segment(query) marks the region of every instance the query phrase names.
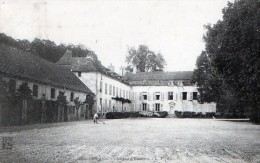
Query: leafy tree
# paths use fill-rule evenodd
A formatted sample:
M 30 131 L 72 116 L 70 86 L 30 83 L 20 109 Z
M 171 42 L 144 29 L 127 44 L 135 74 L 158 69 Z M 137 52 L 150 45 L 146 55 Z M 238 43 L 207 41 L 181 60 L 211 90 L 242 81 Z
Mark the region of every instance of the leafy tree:
M 71 50 L 73 52 L 73 56 L 76 57 L 81 57 L 92 56 L 93 60 L 97 62 L 98 60 L 97 55 L 92 51 L 88 49 L 83 45 L 82 44 L 76 45 L 71 44 L 67 45 L 62 44 L 58 45 L 56 45 L 54 41 L 48 40 L 43 40 L 36 38 L 31 42 L 27 40 L 16 40 L 2 33 L 0 33 L 0 44 L 4 44 L 10 46 L 11 46 L 30 52 L 35 55 L 37 55 L 42 58 L 54 63 L 56 62 L 63 56 L 67 49 Z
M 139 45 L 138 49 L 136 49 L 133 47 L 129 48 L 128 51 L 128 56 L 126 57 L 126 61 L 128 64 L 126 70 L 131 71 L 133 70 L 133 67 L 135 67 L 138 73 L 139 72 L 145 72 L 162 70 L 166 64 L 166 63 L 163 57 L 160 53 L 156 53 L 150 50 L 149 49 L 146 45 Z
M 31 95 L 32 92 L 28 85 L 28 83 L 24 82 L 19 86 L 19 88 L 17 90 L 19 98 L 24 99 L 31 99 L 32 97 L 32 93 Z
M 78 121 L 79 117 L 78 111 L 81 105 L 82 107 L 83 103 L 79 100 L 79 97 L 76 97 L 74 100 L 74 102 L 76 110 L 76 116 Z
M 211 75 L 217 75 L 222 80 L 222 87 L 233 94 L 236 99 L 240 102 L 246 102 L 246 105 L 253 108 L 252 115 L 255 116 L 259 116 L 260 88 L 260 79 L 259 75 L 260 71 L 259 30 L 259 16 L 260 0 L 237 0 L 233 3 L 229 3 L 223 10 L 223 20 L 219 21 L 213 25 L 206 25 L 207 33 L 203 36 L 206 43 L 206 53 L 210 62 L 210 66 L 213 71 L 208 73 Z M 218 91 L 219 87 L 212 87 L 214 91 Z M 209 87 L 206 85 L 199 85 L 201 86 Z M 216 99 L 211 99 L 212 101 L 216 101 Z M 210 92 L 210 89 L 205 91 Z M 197 65 L 201 67 L 201 64 Z M 252 117 L 257 121 L 256 118 Z
M 217 74 L 216 73 L 212 67 L 210 60 L 208 56 L 205 51 L 202 51 L 201 55 L 198 57 L 196 62 L 197 68 L 194 72 L 193 78 L 193 82 L 196 82 L 198 86 L 198 90 L 200 93 L 200 97 L 199 99 L 201 103 L 206 102 L 210 102 L 214 101 L 218 102 L 222 93 L 221 91 L 222 85 L 223 84 L 220 76 Z

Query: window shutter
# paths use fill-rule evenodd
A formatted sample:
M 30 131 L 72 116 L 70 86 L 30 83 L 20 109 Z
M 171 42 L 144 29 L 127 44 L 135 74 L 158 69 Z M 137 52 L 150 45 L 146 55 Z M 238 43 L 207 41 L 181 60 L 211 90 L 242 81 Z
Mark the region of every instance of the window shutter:
M 188 100 L 193 100 L 193 92 L 189 92 L 190 96 L 189 97 L 190 99 Z
M 180 92 L 180 100 L 182 100 L 182 93 L 184 92 Z
M 139 100 L 142 100 L 142 93 L 140 91 L 139 96 Z
M 173 93 L 173 98 L 176 102 L 177 98 L 177 93 Z
M 154 112 L 155 108 L 155 104 L 152 104 L 152 109 Z
M 140 104 L 140 111 L 142 111 L 142 104 Z
M 150 104 L 147 104 L 147 111 L 151 110 L 150 109 Z
M 163 108 L 163 104 L 161 104 L 160 108 L 160 112 Z
M 164 94 L 165 93 L 161 92 L 161 101 L 165 100 L 164 99 Z
M 155 93 L 153 93 L 153 102 L 155 99 Z

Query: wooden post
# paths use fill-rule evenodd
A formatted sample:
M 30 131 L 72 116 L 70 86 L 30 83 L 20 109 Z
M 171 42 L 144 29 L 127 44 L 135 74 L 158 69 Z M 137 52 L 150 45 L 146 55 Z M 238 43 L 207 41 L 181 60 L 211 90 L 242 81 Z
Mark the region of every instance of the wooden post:
M 64 122 L 64 106 L 62 106 L 61 109 L 62 114 L 61 115 L 61 121 Z
M 24 99 L 22 101 L 22 125 L 25 125 L 27 120 L 27 101 L 28 100 Z
M 40 101 L 42 102 L 41 108 L 42 106 L 41 110 L 42 108 L 41 118 L 41 122 L 44 123 L 46 122 L 46 111 L 45 100 Z

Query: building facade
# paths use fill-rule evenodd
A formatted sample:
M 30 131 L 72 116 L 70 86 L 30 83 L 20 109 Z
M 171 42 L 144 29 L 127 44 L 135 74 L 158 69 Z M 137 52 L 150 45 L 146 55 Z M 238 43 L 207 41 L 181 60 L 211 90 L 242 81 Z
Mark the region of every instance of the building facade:
M 95 61 L 91 58 L 87 57 L 73 58 L 71 52 L 67 51 L 57 64 L 58 64 L 71 69 L 78 78 L 86 85 L 87 85 L 96 96 L 95 105 L 96 111 L 105 114 L 106 112 L 125 111 L 166 111 L 170 114 L 174 114 L 174 111 L 181 111 L 200 112 L 204 113 L 211 112 L 216 112 L 216 103 L 206 103 L 202 104 L 198 103 L 198 93 L 197 86 L 192 83 L 191 82 L 193 71 L 173 72 L 155 72 L 131 73 L 127 73 L 122 77 L 104 66 L 99 62 Z
M 0 58 L 6 59 L 0 61 L 0 76 L 2 91 L 6 91 L 10 95 L 14 97 L 19 95 L 19 90 L 24 83 L 30 91 L 31 99 L 28 99 L 31 103 L 36 105 L 30 109 L 25 110 L 24 116 L 29 117 L 28 113 L 34 114 L 38 119 L 35 118 L 36 122 L 39 118 L 42 122 L 48 122 L 47 118 L 52 119 L 51 122 L 57 121 L 61 122 L 74 120 L 78 118 L 82 118 L 91 117 L 87 113 L 91 106 L 86 99 L 90 96 L 94 96 L 93 92 L 84 84 L 68 69 L 40 58 L 30 53 L 19 50 L 12 47 L 7 47 L 3 45 L 0 45 Z M 0 121 L 4 120 L 6 116 L 1 110 L 5 108 L 1 102 L 0 110 Z M 65 104 L 61 106 L 58 103 L 60 97 L 63 97 Z M 19 108 L 14 115 L 20 118 Z M 76 106 L 75 99 L 80 102 L 80 105 Z M 30 118 L 23 120 L 29 124 Z M 30 121 L 35 121 L 32 117 Z
M 76 58 L 72 57 L 72 53 L 68 50 L 61 59 L 56 63 L 65 67 L 69 67 L 76 76 L 95 94 L 95 102 L 94 107 L 97 112 L 104 114 L 111 111 L 131 111 L 131 104 L 116 100 L 116 96 L 117 97 L 127 100 L 130 100 L 131 96 L 131 86 L 120 76 L 109 69 L 105 67 L 99 63 L 95 63 L 92 58 L 88 58 L 80 57 Z
M 191 83 L 192 73 L 193 72 L 189 71 L 179 72 L 148 72 L 133 74 L 126 74 L 126 77 L 129 83 L 132 87 L 132 106 L 135 111 L 166 111 L 170 114 L 174 114 L 174 111 L 179 111 L 186 112 L 184 111 L 193 112 L 199 112 L 203 113 L 212 112 L 216 112 L 216 103 L 206 103 L 202 104 L 198 103 L 198 93 L 197 86 Z

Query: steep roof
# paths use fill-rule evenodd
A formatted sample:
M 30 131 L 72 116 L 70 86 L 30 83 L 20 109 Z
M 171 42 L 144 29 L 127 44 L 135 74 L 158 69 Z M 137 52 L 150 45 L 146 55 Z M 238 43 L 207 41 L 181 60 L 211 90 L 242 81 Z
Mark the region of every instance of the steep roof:
M 128 81 L 132 81 L 155 80 L 190 80 L 192 78 L 193 72 L 194 71 L 181 71 L 169 72 L 157 71 L 155 72 L 142 72 L 134 74 L 132 73 L 127 73 L 125 76 Z
M 98 70 L 97 68 L 94 64 L 94 62 L 89 58 L 80 57 L 76 58 L 73 58 L 72 61 L 71 67 L 72 71 L 88 72 L 96 71 Z
M 39 83 L 55 86 L 60 88 L 64 88 L 75 91 L 86 93 L 92 93 L 89 88 L 82 83 L 73 73 L 69 69 L 50 62 L 32 54 L 15 48 L 6 46 L 4 45 L 0 45 L 0 73 L 11 76 L 19 78 L 33 81 Z
M 69 68 L 69 66 L 73 72 L 99 72 L 123 83 L 128 84 L 123 77 L 112 71 L 101 64 L 101 62 L 97 61 L 98 62 L 94 62 L 92 58 L 86 57 L 73 57 L 72 55 L 68 55 L 67 51 L 62 58 L 57 62 L 56 63 L 58 64 Z M 68 60 L 71 62 L 66 62 Z M 68 63 L 70 63 L 70 67 L 69 64 Z
M 127 73 L 125 76 L 125 78 L 129 84 L 134 86 L 141 85 L 157 85 L 159 86 L 164 85 L 168 85 L 171 80 L 175 85 L 176 83 L 177 85 L 178 81 L 182 81 L 184 85 L 191 85 L 191 80 L 193 73 L 193 71 L 184 71 L 166 72 L 159 71 L 157 72 L 142 72 L 134 74 L 132 73 Z
M 72 52 L 69 50 L 67 50 L 63 56 L 62 56 L 58 62 L 56 62 L 57 64 L 64 65 L 71 65 L 72 61 Z

